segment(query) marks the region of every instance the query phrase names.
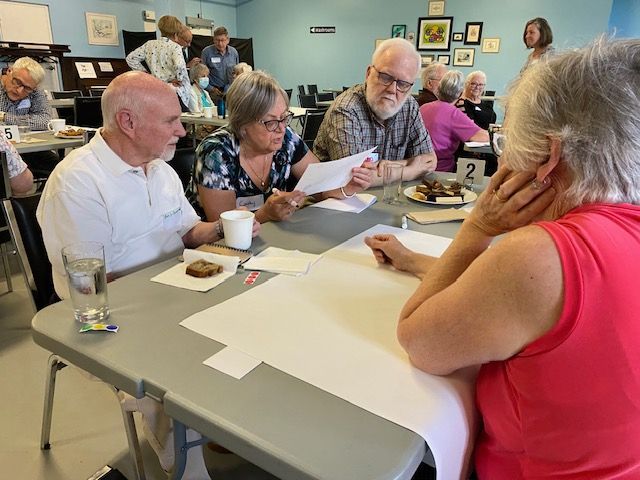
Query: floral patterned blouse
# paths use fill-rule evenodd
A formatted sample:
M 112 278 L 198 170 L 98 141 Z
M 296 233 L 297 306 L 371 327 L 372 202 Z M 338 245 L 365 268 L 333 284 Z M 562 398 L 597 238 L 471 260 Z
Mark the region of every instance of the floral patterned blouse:
M 240 144 L 234 134 L 223 128 L 205 138 L 196 151 L 196 161 L 193 179 L 189 188 L 189 198 L 194 200 L 197 196 L 197 185 L 201 185 L 207 188 L 225 190 L 234 190 L 237 198 L 244 197 L 249 197 L 262 194 L 265 201 L 271 195 L 273 187 L 285 191 L 291 172 L 291 167 L 301 160 L 308 153 L 308 148 L 302 140 L 294 131 L 287 127 L 284 136 L 282 147 L 273 156 L 270 172 L 266 180 L 266 191 L 255 185 L 247 173 L 240 165 Z

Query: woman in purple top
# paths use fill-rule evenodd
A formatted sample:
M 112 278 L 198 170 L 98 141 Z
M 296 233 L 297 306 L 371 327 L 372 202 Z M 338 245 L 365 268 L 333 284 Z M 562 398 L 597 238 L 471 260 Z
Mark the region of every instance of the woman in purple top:
M 455 166 L 455 153 L 461 141 L 472 141 L 489 142 L 489 136 L 487 131 L 479 128 L 473 121 L 455 106 L 464 88 L 464 80 L 461 72 L 454 70 L 446 73 L 440 83 L 438 94 L 438 100 L 421 106 L 420 111 L 423 121 L 431 137 L 438 161 L 436 171 L 453 171 Z

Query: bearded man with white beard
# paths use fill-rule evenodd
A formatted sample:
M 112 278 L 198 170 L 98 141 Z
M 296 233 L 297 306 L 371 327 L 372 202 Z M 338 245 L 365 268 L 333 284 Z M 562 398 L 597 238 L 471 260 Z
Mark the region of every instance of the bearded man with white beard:
M 421 59 L 414 46 L 404 39 L 394 38 L 382 42 L 374 52 L 371 63 L 367 68 L 364 84 L 357 85 L 342 93 L 333 103 L 326 113 L 314 144 L 314 153 L 322 161 L 339 159 L 377 146 L 377 154 L 379 158 L 378 173 L 373 185 L 381 185 L 383 166 L 388 161 L 396 161 L 405 164 L 403 179 L 408 180 L 419 178 L 435 169 L 437 162 L 430 137 L 420 117 L 418 104 L 410 92 L 419 72 Z

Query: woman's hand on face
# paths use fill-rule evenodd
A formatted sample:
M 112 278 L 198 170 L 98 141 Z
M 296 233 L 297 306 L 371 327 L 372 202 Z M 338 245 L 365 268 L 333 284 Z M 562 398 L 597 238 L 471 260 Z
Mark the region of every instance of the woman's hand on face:
M 370 161 L 365 161 L 361 167 L 356 167 L 352 169 L 352 173 L 353 177 L 350 181 L 344 188 L 349 190 L 347 194 L 357 193 L 367 189 L 370 187 L 374 180 L 374 176 L 377 171 L 377 166 Z
M 278 191 L 268 197 L 262 209 L 264 207 L 267 218 L 272 221 L 280 221 L 288 219 L 296 210 L 302 206 L 305 196 L 304 192 L 297 191 L 289 192 L 284 192 Z
M 545 183 L 537 182 L 533 174 L 529 172 L 520 172 L 516 173 L 502 165 L 491 178 L 489 184 L 478 200 L 467 221 L 487 235 L 496 236 L 516 229 L 529 224 L 537 218 L 554 200 L 556 193 L 548 177 Z
M 370 247 L 375 258 L 378 263 L 382 264 L 386 263 L 391 265 L 398 270 L 415 273 L 412 268 L 414 264 L 412 259 L 415 253 L 404 246 L 394 235 L 386 234 L 377 234 L 371 237 L 365 237 L 364 241 L 366 245 Z

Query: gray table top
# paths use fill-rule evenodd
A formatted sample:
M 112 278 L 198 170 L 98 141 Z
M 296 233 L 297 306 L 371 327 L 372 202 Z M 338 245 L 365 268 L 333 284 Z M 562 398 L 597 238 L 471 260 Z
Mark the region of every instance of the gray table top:
M 286 479 L 409 479 L 426 451 L 424 440 L 416 434 L 263 363 L 240 381 L 203 365 L 202 361 L 221 349 L 224 345 L 179 326 L 179 322 L 190 315 L 242 292 L 247 288 L 243 283 L 246 273 L 241 270 L 235 276 L 207 293 L 194 292 L 150 282 L 150 278 L 177 262 L 174 257 L 108 284 L 111 322 L 120 325 L 120 332 L 79 334 L 69 302 L 63 301 L 38 312 L 32 323 L 36 343 L 134 396 L 148 395 L 163 400 L 168 414 L 277 476 Z M 402 213 L 438 207 L 414 203 L 392 206 L 378 202 L 360 214 L 349 214 L 317 208 L 304 208 L 286 222 L 265 224 L 259 237 L 255 239 L 252 248 L 257 253 L 269 245 L 320 253 L 378 223 L 400 226 Z M 457 222 L 422 226 L 410 221 L 408 228 L 451 238 L 460 226 Z M 257 285 L 273 275 L 263 272 Z M 381 197 L 380 189 L 371 191 Z
M 224 126 L 228 124 L 228 118 L 220 118 L 218 117 L 206 118 L 200 114 L 183 113 L 181 116 L 181 122 L 186 124 L 201 125 L 205 125 Z
M 15 148 L 20 154 L 45 151 L 50 150 L 55 150 L 69 148 L 75 148 L 83 145 L 83 138 L 63 138 L 55 137 L 52 132 L 40 132 L 36 133 L 32 133 L 28 136 L 43 141 L 35 142 L 23 142 L 14 144 Z

